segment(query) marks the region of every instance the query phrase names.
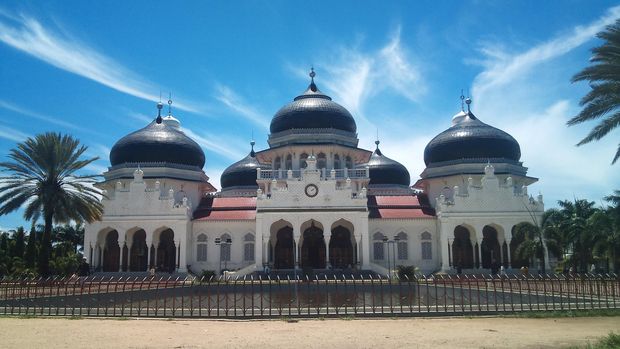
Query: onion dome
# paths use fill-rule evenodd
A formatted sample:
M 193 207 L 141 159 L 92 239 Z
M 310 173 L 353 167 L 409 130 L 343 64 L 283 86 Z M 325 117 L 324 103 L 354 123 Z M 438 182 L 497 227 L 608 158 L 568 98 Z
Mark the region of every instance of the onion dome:
M 162 103 L 160 102 L 157 106 L 159 110 L 157 118 L 145 127 L 122 138 L 114 145 L 110 153 L 110 161 L 112 166 L 120 165 L 126 163 L 163 163 L 184 165 L 202 168 L 205 163 L 205 154 L 199 145 L 185 134 L 180 128 L 178 120 L 171 116 L 165 118 L 169 119 L 166 121 L 161 116 Z
M 330 97 L 326 95 L 319 90 L 314 82 L 315 73 L 313 69 L 310 74 L 311 82 L 307 90 L 300 95 L 294 98 L 294 101 L 284 106 L 276 113 L 271 122 L 270 127 L 271 134 L 293 129 L 334 129 L 354 133 L 356 132 L 356 124 L 351 114 L 342 106 L 332 101 Z
M 470 110 L 471 99 L 466 98 L 468 112 L 462 111 L 453 117 L 452 126 L 435 137 L 427 144 L 424 153 L 424 160 L 426 165 L 448 161 L 467 160 L 479 160 L 485 162 L 492 160 L 507 161 L 519 161 L 521 155 L 519 143 L 509 134 L 501 130 L 486 124 L 479 120 Z
M 258 188 L 257 181 L 257 168 L 261 167 L 256 158 L 254 147 L 255 141 L 250 142 L 252 148 L 250 153 L 244 158 L 228 167 L 221 175 L 220 182 L 223 190 L 224 189 L 235 187 L 246 187 Z
M 367 166 L 369 167 L 370 185 L 385 185 L 385 184 L 410 186 L 410 174 L 404 165 L 383 155 L 379 148 L 379 143 L 378 139 L 375 143 L 377 147 L 375 151 L 371 156 Z

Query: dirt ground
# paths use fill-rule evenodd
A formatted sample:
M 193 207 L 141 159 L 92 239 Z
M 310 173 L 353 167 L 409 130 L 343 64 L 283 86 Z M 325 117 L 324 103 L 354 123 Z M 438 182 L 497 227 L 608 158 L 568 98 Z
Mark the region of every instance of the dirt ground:
M 227 321 L 209 320 L 89 319 L 35 318 L 0 318 L 0 348 L 291 348 L 320 348 L 325 349 L 348 348 L 561 348 L 576 345 L 584 345 L 612 332 L 620 333 L 620 317 L 528 319 L 483 317 L 479 318 L 416 318 L 394 319 L 361 319 L 345 320 L 339 319 L 286 321 L 282 320 Z

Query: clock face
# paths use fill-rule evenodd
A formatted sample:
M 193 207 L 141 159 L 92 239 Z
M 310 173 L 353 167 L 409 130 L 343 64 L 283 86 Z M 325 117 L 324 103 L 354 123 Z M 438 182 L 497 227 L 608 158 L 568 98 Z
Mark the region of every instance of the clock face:
M 315 197 L 318 193 L 318 187 L 314 184 L 308 184 L 305 188 L 305 192 L 308 197 Z

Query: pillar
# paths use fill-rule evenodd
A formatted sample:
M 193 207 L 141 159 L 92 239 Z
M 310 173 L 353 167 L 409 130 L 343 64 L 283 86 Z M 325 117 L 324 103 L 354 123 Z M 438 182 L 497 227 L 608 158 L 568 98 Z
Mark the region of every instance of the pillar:
M 324 236 L 326 248 L 326 255 L 325 253 L 326 261 L 326 265 L 327 269 L 331 269 L 330 254 L 329 241 L 330 243 L 331 237 L 331 231 L 327 232 L 324 231 Z
M 508 269 L 511 269 L 512 267 L 511 254 L 510 247 L 511 239 L 506 239 L 507 249 L 507 255 L 508 265 Z
M 362 240 L 361 234 L 357 234 L 359 235 L 354 235 L 355 239 L 356 253 L 356 258 L 355 263 L 358 268 L 361 266 Z
M 145 240 L 147 248 L 147 270 L 152 268 L 153 266 L 151 263 L 151 259 L 152 255 L 151 251 L 152 241 L 152 236 L 149 238 L 148 234 Z
M 299 267 L 299 249 L 301 237 L 300 226 L 298 225 L 294 225 L 293 228 L 293 240 L 294 244 L 293 248 L 294 256 L 294 269 L 298 269 Z
M 119 232 L 117 241 L 119 246 L 120 251 L 119 256 L 119 272 L 122 272 L 123 252 L 125 244 L 125 240 L 126 234 L 125 232 Z
M 478 250 L 479 261 L 478 268 L 481 269 L 482 269 L 483 265 L 482 260 L 482 243 L 483 239 L 478 239 L 477 241 L 478 243 L 477 247 L 478 245 L 477 252 Z
M 263 219 L 258 217 L 257 217 L 256 221 L 255 238 L 255 246 L 254 257 L 255 266 L 256 270 L 263 270 L 263 266 L 266 261 L 265 254 L 264 256 L 264 251 L 266 251 L 266 246 L 264 238 L 262 226 L 263 226 Z

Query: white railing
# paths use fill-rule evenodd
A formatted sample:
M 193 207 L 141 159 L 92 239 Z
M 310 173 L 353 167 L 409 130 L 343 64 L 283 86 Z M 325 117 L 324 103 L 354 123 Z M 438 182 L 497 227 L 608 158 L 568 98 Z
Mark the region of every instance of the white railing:
M 345 169 L 347 168 L 342 169 L 328 170 L 324 168 L 319 170 L 321 179 L 345 179 L 349 178 L 354 179 L 365 179 L 369 178 L 369 168 Z M 303 177 L 304 170 L 286 170 L 282 169 L 276 170 L 269 170 L 257 169 L 257 179 L 261 180 L 286 179 L 298 179 Z

